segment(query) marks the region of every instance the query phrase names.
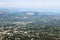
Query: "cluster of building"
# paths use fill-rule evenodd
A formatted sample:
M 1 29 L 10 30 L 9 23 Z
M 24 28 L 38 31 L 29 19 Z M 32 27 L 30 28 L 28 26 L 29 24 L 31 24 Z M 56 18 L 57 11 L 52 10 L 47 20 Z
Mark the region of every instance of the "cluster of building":
M 60 40 L 60 34 L 57 34 L 49 33 L 45 31 L 43 31 L 44 27 L 43 27 L 40 29 L 28 27 L 22 27 L 18 26 L 20 27 L 10 27 L 2 28 L 4 27 L 0 28 L 0 40 Z

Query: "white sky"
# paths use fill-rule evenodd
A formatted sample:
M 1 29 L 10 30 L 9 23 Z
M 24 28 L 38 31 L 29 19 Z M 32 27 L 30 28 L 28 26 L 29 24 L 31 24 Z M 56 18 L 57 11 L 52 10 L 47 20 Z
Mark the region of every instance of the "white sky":
M 54 10 L 57 11 L 55 10 L 60 11 L 60 0 L 0 0 L 0 9 L 2 7 L 15 8 L 30 8 L 37 9 L 41 9 L 41 10 L 43 9 L 48 10 L 46 9 L 50 10 Z

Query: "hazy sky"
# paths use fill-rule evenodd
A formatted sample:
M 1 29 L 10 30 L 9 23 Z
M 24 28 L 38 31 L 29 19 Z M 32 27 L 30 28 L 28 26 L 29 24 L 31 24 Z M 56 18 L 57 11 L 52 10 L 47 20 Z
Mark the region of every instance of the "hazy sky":
M 43 11 L 60 11 L 60 0 L 0 0 L 0 9 L 1 7 L 12 8 L 29 8 L 39 10 L 39 9 Z

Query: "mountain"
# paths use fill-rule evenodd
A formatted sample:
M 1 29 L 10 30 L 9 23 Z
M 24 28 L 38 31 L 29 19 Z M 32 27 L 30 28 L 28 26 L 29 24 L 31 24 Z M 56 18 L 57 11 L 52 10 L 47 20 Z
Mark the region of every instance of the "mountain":
M 39 12 L 27 11 L 20 12 L 18 11 L 12 11 L 14 12 L 10 11 L 0 11 L 0 23 L 2 23 L 9 24 L 7 23 L 14 24 L 33 24 L 37 25 L 35 24 L 40 25 L 48 25 L 53 26 L 51 25 L 56 26 L 60 26 L 60 15 L 56 15 L 51 13 L 50 15 L 50 12 Z

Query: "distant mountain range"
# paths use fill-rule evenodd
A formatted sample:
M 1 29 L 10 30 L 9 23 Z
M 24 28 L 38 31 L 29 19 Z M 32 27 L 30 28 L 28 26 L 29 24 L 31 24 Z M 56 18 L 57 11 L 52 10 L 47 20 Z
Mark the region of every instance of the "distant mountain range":
M 48 25 L 52 26 L 50 25 L 56 26 L 60 26 L 60 14 L 55 15 L 57 14 L 55 12 L 55 14 L 51 12 L 39 12 L 27 11 L 19 12 L 21 11 L 12 11 L 6 10 L 8 11 L 4 10 L 6 11 L 2 10 L 0 12 L 0 23 L 10 23 L 23 24 L 29 24 L 30 23 L 42 25 Z

